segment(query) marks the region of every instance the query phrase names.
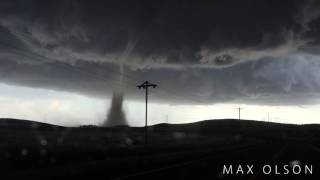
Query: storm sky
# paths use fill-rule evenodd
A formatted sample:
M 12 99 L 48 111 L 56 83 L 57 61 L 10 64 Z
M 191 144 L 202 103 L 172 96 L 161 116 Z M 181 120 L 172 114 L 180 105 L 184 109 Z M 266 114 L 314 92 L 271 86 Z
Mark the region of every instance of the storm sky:
M 213 1 L 171 0 L 156 1 L 138 0 L 110 0 L 106 1 L 64 0 L 49 1 L 33 0 L 1 0 L 0 5 L 0 83 L 5 87 L 10 86 L 16 94 L 15 98 L 24 93 L 25 87 L 34 89 L 33 95 L 37 95 L 37 89 L 50 92 L 54 91 L 69 96 L 70 101 L 74 95 L 89 99 L 83 104 L 93 101 L 108 104 L 103 100 L 110 99 L 113 90 L 119 86 L 120 69 L 123 69 L 125 85 L 125 100 L 128 108 L 143 109 L 136 105 L 143 101 L 143 92 L 135 87 L 146 79 L 160 86 L 150 92 L 152 100 L 162 111 L 164 106 L 171 106 L 182 114 L 190 110 L 181 110 L 181 106 L 209 108 L 221 107 L 225 104 L 248 106 L 259 109 L 265 106 L 269 108 L 278 107 L 291 108 L 292 112 L 297 108 L 303 106 L 311 107 L 310 114 L 319 103 L 320 95 L 320 3 L 315 0 L 300 1 L 296 0 L 217 0 Z M 212 117 L 203 115 L 206 111 L 195 112 L 191 116 L 196 120 Z M 165 117 L 169 110 L 165 110 L 158 116 Z M 230 113 L 225 111 L 221 117 L 230 117 Z M 3 116 L 11 116 L 13 109 Z M 7 98 L 6 93 L 2 93 L 2 98 Z M 3 102 L 0 106 L 7 106 Z M 131 115 L 139 117 L 144 115 Z

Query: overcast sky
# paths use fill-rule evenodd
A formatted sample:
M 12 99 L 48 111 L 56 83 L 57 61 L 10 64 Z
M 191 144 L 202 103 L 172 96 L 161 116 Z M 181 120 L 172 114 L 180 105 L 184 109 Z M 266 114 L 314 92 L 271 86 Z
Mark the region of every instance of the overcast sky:
M 26 118 L 63 125 L 98 124 L 105 119 L 113 90 L 119 88 L 121 71 L 124 82 L 124 110 L 131 125 L 142 125 L 144 92 L 135 88 L 139 83 L 148 80 L 159 85 L 157 89 L 152 89 L 150 94 L 151 102 L 150 116 L 153 123 L 169 121 L 178 123 L 189 122 L 205 119 L 230 118 L 237 118 L 236 106 L 243 106 L 243 118 L 262 120 L 267 120 L 267 114 L 275 121 L 294 123 L 317 123 L 320 94 L 320 3 L 315 0 L 248 0 L 184 1 L 166 0 L 162 1 L 128 0 L 101 1 L 67 0 L 46 1 L 36 0 L 1 0 L 0 5 L 0 94 L 1 117 Z

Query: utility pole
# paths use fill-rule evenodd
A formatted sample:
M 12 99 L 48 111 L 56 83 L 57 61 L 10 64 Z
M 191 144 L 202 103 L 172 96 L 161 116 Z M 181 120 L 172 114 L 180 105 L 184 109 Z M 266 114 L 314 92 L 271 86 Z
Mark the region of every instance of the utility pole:
M 148 130 L 147 115 L 147 111 L 148 105 L 147 107 L 148 101 L 148 88 L 151 87 L 156 88 L 157 86 L 156 84 L 152 84 L 147 81 L 146 81 L 140 85 L 136 86 L 140 89 L 142 88 L 146 90 L 145 93 L 146 91 L 145 97 L 146 95 L 145 100 L 146 104 L 145 109 L 146 107 L 145 116 L 145 142 L 147 145 L 148 139 Z
M 238 109 L 239 118 L 238 116 L 239 120 L 241 120 L 241 112 L 242 108 L 240 107 L 236 108 Z

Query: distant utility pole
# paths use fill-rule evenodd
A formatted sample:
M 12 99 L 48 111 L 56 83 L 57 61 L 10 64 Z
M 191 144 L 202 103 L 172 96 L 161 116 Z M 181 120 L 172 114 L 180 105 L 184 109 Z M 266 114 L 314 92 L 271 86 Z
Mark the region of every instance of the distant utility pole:
M 148 88 L 151 87 L 156 88 L 157 86 L 156 84 L 152 84 L 147 81 L 146 81 L 140 85 L 136 86 L 140 89 L 142 88 L 146 90 L 145 93 L 146 91 L 145 97 L 146 95 L 145 99 L 146 103 L 145 109 L 146 107 L 145 116 L 145 142 L 147 145 L 148 139 L 148 129 L 147 116 L 147 112 L 148 96 Z
M 239 117 L 238 117 L 240 121 L 241 119 L 241 110 L 244 109 L 240 107 L 236 108 L 238 109 L 238 113 Z

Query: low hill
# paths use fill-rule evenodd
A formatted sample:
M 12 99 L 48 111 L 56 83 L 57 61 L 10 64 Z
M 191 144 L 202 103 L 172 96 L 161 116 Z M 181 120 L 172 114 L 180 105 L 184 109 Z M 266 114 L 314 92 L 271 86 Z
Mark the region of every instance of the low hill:
M 46 123 L 39 122 L 27 120 L 16 119 L 4 118 L 0 118 L 0 128 L 13 128 L 32 129 L 36 128 L 43 129 L 52 128 L 52 129 L 61 127 L 63 126 L 59 126 Z

